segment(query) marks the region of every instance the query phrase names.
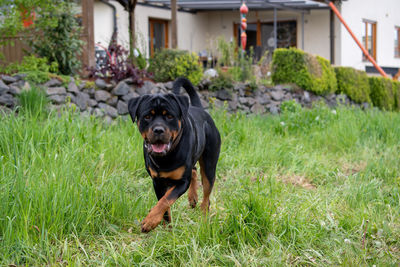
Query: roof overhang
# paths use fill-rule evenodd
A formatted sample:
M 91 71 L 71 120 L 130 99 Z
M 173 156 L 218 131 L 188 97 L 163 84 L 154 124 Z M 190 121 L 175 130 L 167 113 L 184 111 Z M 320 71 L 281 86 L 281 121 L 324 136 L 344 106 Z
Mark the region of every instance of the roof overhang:
M 282 10 L 287 10 L 303 12 L 304 11 L 309 11 L 313 9 L 329 9 L 329 7 L 324 1 L 318 0 L 249 0 L 245 1 L 239 0 L 177 0 L 177 6 L 181 9 L 192 11 L 204 11 L 227 10 L 238 10 L 244 1 L 250 10 L 271 10 L 275 9 Z M 170 0 L 145 0 L 144 2 L 149 4 L 160 5 L 166 7 L 170 7 Z

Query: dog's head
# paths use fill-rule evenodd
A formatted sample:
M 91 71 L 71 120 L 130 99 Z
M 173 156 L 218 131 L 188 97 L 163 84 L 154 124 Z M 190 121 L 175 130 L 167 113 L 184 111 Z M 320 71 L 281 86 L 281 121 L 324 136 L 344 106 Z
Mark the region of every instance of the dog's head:
M 143 95 L 143 96 L 131 99 L 128 104 L 128 109 L 133 122 L 137 121 L 138 128 L 144 140 L 148 153 L 154 156 L 165 156 L 170 150 L 173 144 L 176 140 L 182 128 L 182 121 L 187 115 L 189 105 L 189 101 L 187 97 L 173 94 L 158 94 L 156 95 Z

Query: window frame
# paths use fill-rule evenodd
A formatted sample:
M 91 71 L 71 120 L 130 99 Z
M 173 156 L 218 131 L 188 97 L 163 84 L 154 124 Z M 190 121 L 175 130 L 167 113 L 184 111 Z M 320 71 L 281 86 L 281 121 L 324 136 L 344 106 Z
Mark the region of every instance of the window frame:
M 371 49 L 372 53 L 370 55 L 376 62 L 377 60 L 377 22 L 375 21 L 364 19 L 363 18 L 364 29 L 364 33 L 363 38 L 365 35 L 365 40 L 361 40 L 363 41 L 364 48 L 368 51 L 369 50 L 368 43 L 368 34 L 369 26 L 371 27 L 372 31 L 372 39 L 371 43 L 372 45 Z M 367 57 L 362 52 L 362 61 L 368 61 Z
M 154 37 L 154 23 L 159 23 L 164 25 L 164 30 L 165 28 L 164 35 L 165 33 L 164 39 L 165 37 L 165 43 L 164 48 L 168 48 L 169 46 L 169 21 L 167 20 L 155 18 L 149 18 L 149 31 L 150 53 L 150 57 L 153 57 L 155 52 L 153 41 Z
M 400 26 L 395 26 L 395 30 L 397 35 L 397 44 L 395 44 L 394 58 L 400 58 Z M 397 51 L 397 55 L 396 53 Z

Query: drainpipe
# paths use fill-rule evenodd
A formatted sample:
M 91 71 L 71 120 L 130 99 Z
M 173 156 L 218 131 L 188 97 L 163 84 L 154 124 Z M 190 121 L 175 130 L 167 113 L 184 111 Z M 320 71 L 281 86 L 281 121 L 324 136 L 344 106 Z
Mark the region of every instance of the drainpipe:
M 325 2 L 329 5 L 332 10 L 336 15 L 345 27 L 354 40 L 360 48 L 364 54 L 368 59 L 374 66 L 382 76 L 387 78 L 388 77 L 387 75 L 380 66 L 378 66 L 375 60 L 370 56 L 368 52 L 354 34 L 351 30 L 347 24 L 344 20 L 340 13 L 332 2 L 326 0 Z
M 110 7 L 113 11 L 113 32 L 110 41 L 109 46 L 114 42 L 118 41 L 117 40 L 118 30 L 116 14 L 116 10 L 115 6 L 111 4 L 106 0 L 98 0 L 101 2 Z
M 333 66 L 335 63 L 335 30 L 334 13 L 332 9 L 330 11 L 330 62 Z

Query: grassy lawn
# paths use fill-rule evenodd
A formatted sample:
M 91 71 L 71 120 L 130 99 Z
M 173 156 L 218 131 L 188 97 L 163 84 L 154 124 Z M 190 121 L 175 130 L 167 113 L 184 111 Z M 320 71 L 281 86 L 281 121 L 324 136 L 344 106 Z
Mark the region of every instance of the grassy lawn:
M 27 112 L 33 108 L 24 108 L 18 116 L 0 116 L 0 265 L 60 265 L 122 266 L 137 265 L 166 266 L 271 266 L 293 265 L 396 266 L 400 260 L 400 114 L 373 110 L 365 111 L 343 107 L 333 110 L 321 106 L 308 110 L 298 110 L 278 116 L 259 116 L 229 115 L 220 110 L 212 112 L 222 136 L 222 150 L 217 172 L 217 179 L 211 198 L 211 209 L 208 217 L 202 216 L 200 209 L 189 209 L 186 193 L 172 207 L 173 221 L 170 226 L 160 226 L 148 234 L 141 234 L 139 224 L 156 201 L 151 181 L 144 169 L 141 136 L 131 121 L 119 121 L 110 126 L 95 118 L 82 118 L 70 111 L 59 116 L 55 113 Z

